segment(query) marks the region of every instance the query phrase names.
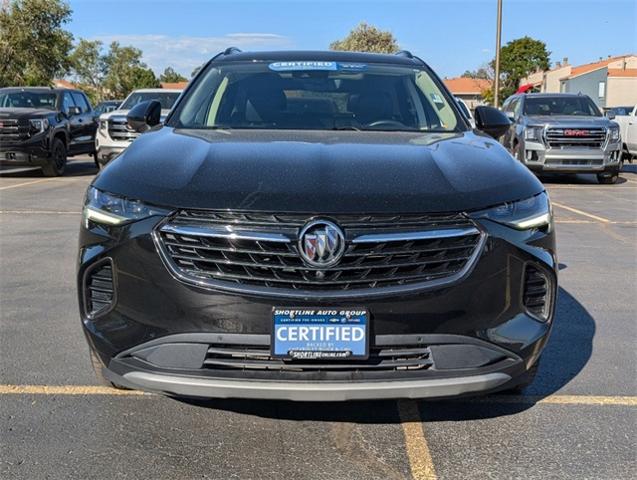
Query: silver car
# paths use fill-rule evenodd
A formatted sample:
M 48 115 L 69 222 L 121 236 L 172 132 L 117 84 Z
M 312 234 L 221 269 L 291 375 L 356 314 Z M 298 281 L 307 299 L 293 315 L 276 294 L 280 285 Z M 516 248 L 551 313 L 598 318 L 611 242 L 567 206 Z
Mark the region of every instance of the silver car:
M 533 171 L 561 173 L 596 173 L 599 182 L 606 184 L 616 183 L 621 167 L 621 146 L 619 124 L 604 116 L 589 96 L 578 94 L 561 94 L 531 93 L 513 95 L 506 100 L 502 108 L 512 122 L 511 129 L 502 137 L 502 142 L 516 158 Z

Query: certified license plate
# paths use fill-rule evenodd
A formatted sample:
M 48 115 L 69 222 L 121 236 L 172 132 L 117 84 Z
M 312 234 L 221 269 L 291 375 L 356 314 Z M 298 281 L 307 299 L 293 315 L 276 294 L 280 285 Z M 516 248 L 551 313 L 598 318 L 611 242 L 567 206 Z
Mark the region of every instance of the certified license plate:
M 368 358 L 368 312 L 364 309 L 313 309 L 277 308 L 273 309 L 272 356 L 280 358 L 305 359 L 329 359 L 338 360 L 359 358 Z

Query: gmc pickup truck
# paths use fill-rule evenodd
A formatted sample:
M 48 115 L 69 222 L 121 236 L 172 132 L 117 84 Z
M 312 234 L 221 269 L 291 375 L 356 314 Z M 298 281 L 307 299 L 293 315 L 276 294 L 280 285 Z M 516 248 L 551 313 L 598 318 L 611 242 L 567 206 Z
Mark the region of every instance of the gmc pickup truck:
M 94 142 L 96 127 L 91 106 L 83 91 L 68 89 L 55 89 L 47 87 L 13 87 L 0 89 L 0 165 L 12 167 L 40 167 L 46 176 L 58 176 L 64 173 L 68 156 L 88 153 L 94 155 Z
M 506 100 L 502 108 L 513 123 L 501 141 L 513 156 L 532 170 L 538 172 L 567 173 L 596 173 L 599 182 L 605 184 L 616 184 L 621 167 L 621 146 L 619 125 L 604 116 L 595 104 L 588 96 L 579 94 L 560 94 L 532 93 L 513 95 Z

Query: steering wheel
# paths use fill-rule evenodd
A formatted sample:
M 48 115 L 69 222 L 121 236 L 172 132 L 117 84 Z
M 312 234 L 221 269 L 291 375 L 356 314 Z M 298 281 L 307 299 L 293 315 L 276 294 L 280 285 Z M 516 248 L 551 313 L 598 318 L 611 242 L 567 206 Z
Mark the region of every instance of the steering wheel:
M 368 124 L 365 126 L 371 128 L 384 126 L 391 127 L 405 128 L 407 126 L 401 122 L 395 120 L 387 119 L 381 119 Z

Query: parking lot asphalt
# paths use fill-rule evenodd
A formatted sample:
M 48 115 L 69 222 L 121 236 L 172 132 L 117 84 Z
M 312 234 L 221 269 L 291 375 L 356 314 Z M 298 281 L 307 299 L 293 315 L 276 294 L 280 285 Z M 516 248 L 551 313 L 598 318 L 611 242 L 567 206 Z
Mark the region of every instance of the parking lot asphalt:
M 192 402 L 96 386 L 80 324 L 75 291 L 75 258 L 82 197 L 96 170 L 90 158 L 72 161 L 64 178 L 43 178 L 37 171 L 0 175 L 0 478 L 23 479 L 49 478 L 258 479 L 413 479 L 556 478 L 624 479 L 637 477 L 637 356 L 634 349 L 637 336 L 637 165 L 627 165 L 617 185 L 598 185 L 593 175 L 542 178 L 553 202 L 557 223 L 560 287 L 554 330 L 536 380 L 521 396 L 501 395 L 451 401 L 425 402 L 400 401 L 333 404 L 301 404 L 281 402 L 220 401 Z

